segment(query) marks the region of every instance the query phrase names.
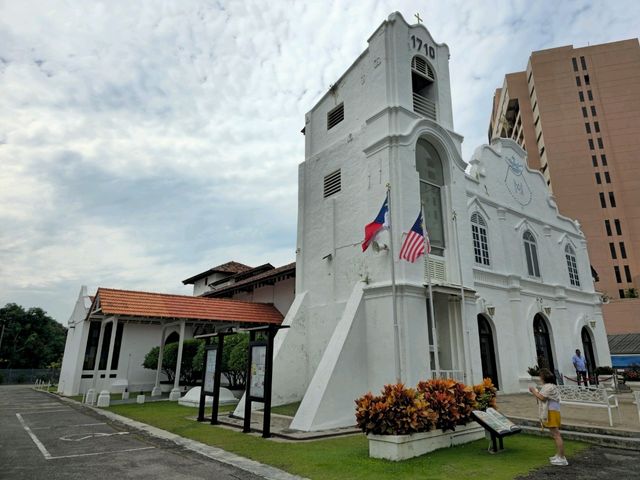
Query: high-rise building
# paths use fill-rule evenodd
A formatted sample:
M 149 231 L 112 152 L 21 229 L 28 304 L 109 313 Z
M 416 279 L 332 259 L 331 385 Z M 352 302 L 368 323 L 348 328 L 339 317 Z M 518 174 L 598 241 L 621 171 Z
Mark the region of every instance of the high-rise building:
M 579 221 L 586 236 L 593 274 L 597 279 L 596 288 L 603 293 L 605 322 L 609 333 L 640 332 L 640 301 L 637 297 L 640 284 L 640 140 L 640 46 L 637 38 L 616 42 L 579 48 L 568 46 L 532 52 L 525 71 L 506 75 L 503 87 L 496 90 L 488 135 L 490 140 L 500 137 L 512 138 L 527 151 L 528 165 L 542 173 L 562 213 Z

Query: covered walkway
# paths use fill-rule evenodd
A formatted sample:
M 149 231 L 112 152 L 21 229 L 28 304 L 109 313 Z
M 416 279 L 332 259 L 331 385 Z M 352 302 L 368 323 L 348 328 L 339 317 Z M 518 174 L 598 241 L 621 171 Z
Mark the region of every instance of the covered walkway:
M 160 328 L 160 334 L 157 344 L 159 348 L 158 363 L 152 396 L 161 396 L 160 377 L 165 343 L 169 329 L 178 328 L 179 341 L 175 372 L 174 384 L 170 394 L 170 400 L 176 400 L 180 397 L 179 382 L 186 328 L 190 326 L 191 334 L 225 331 L 231 328 L 252 327 L 273 324 L 280 325 L 284 316 L 271 304 L 248 302 L 229 299 L 207 298 L 103 288 L 99 288 L 92 302 L 87 318 L 93 330 L 88 333 L 89 340 L 87 353 L 93 344 L 91 371 L 83 371 L 83 378 L 92 378 L 93 389 L 118 385 L 124 388 L 128 385 L 128 378 L 118 378 L 118 358 L 123 340 L 125 324 L 156 325 L 155 332 Z

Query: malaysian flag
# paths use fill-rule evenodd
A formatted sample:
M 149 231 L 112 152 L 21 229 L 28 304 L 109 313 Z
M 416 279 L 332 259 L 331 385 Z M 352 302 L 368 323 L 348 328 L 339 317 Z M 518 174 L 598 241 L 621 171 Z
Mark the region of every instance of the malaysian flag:
M 417 259 L 419 257 L 425 253 L 425 243 L 427 244 L 426 249 L 428 254 L 431 250 L 428 236 L 423 235 L 422 220 L 422 213 L 420 212 L 413 226 L 405 238 L 401 248 L 399 257 L 413 264 Z

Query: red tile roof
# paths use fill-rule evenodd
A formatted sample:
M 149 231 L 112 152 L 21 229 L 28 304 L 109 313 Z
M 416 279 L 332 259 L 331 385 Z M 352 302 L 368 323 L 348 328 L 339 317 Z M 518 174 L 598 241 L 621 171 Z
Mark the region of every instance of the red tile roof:
M 235 274 L 250 270 L 254 268 L 238 262 L 231 261 L 213 268 L 211 269 L 216 272 L 231 273 Z
M 183 284 L 191 284 L 200 279 L 210 275 L 214 273 L 224 273 L 235 274 L 244 272 L 252 269 L 253 267 L 248 266 L 235 261 L 231 261 L 217 266 L 188 278 L 182 281 Z
M 296 263 L 292 261 L 292 263 L 260 273 L 256 275 L 227 285 L 213 286 L 211 291 L 203 293 L 203 296 L 210 297 L 233 293 L 237 290 L 240 291 L 248 287 L 253 285 L 257 286 L 265 282 L 281 276 L 288 278 L 295 277 L 296 270 L 295 269 Z M 235 276 L 229 278 L 233 279 Z
M 95 297 L 94 306 L 98 300 L 102 313 L 109 315 L 118 315 L 153 318 L 165 318 L 256 323 L 280 324 L 283 319 L 282 314 L 271 304 L 256 303 L 229 299 L 219 299 L 123 290 L 99 288 Z

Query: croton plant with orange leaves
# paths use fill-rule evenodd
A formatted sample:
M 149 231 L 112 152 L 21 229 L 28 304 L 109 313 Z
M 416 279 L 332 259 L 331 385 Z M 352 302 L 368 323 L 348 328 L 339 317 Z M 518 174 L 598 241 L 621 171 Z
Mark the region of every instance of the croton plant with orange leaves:
M 482 384 L 470 387 L 450 379 L 438 379 L 420 382 L 415 389 L 406 387 L 402 383 L 385 385 L 380 395 L 376 396 L 369 392 L 356 400 L 356 423 L 364 432 L 382 435 L 402 435 L 429 431 L 433 429 L 454 430 L 457 425 L 464 425 L 472 420 L 471 413 L 473 409 L 485 409 L 489 406 L 495 406 L 495 396 L 496 390 L 488 378 Z

